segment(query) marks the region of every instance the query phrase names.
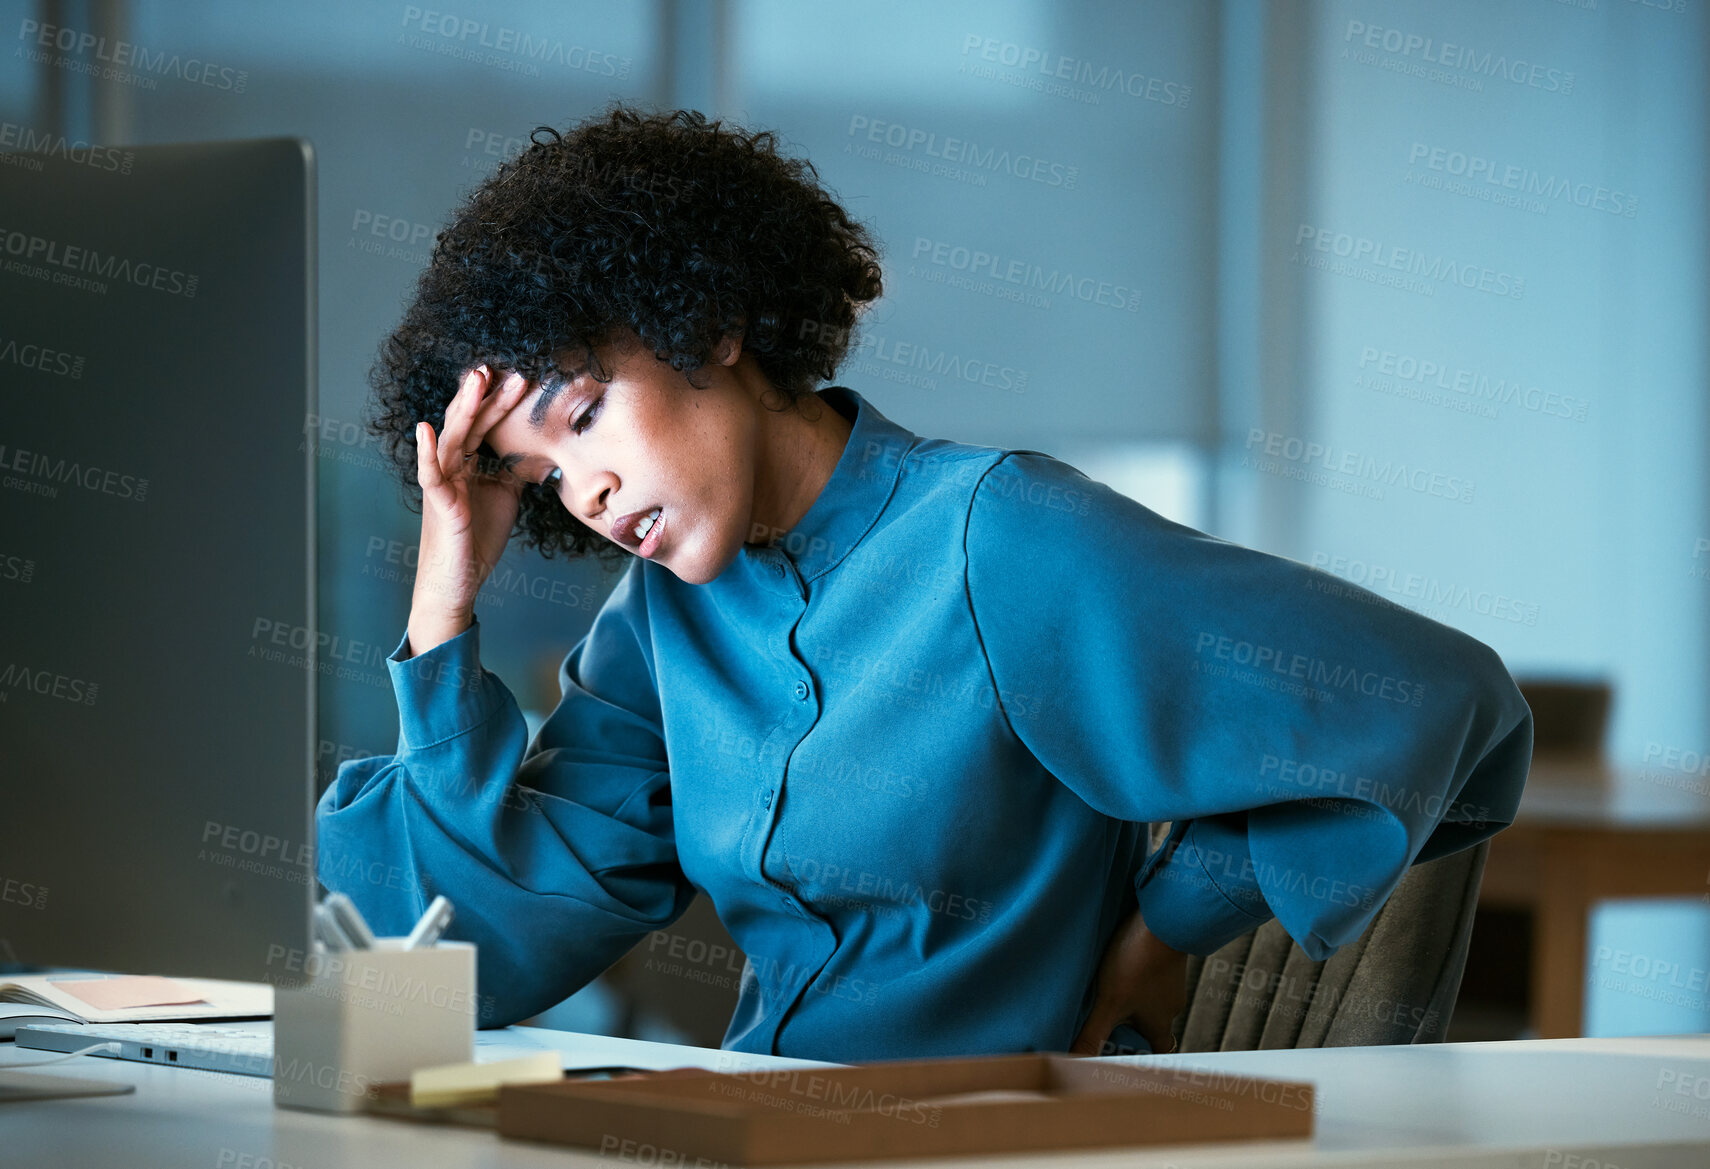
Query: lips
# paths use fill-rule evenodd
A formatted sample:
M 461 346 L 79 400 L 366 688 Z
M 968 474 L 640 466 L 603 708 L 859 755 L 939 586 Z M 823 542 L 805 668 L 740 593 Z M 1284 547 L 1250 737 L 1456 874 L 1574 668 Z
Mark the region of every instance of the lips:
M 655 509 L 651 506 L 644 509 L 619 516 L 613 522 L 610 534 L 613 541 L 632 551 L 638 551 L 642 541 L 635 537 L 635 529 L 642 519 Z

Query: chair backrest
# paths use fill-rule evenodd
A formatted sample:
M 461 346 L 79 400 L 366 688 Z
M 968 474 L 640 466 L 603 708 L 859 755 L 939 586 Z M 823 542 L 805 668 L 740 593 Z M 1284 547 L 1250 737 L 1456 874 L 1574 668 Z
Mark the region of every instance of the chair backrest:
M 1274 918 L 1209 955 L 1188 957 L 1188 1001 L 1172 1026 L 1181 1052 L 1441 1042 L 1461 984 L 1489 840 L 1475 846 L 1411 867 L 1361 936 L 1322 962 L 1309 959 Z

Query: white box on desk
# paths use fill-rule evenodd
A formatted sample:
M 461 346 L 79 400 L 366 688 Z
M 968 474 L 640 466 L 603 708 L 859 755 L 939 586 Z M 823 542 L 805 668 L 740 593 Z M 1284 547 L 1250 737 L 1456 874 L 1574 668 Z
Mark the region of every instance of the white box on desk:
M 273 1093 L 276 1106 L 342 1112 L 359 1111 L 373 1084 L 408 1079 L 416 1068 L 473 1061 L 476 1009 L 475 944 L 451 940 L 407 950 L 401 937 L 376 938 L 374 948 L 316 954 L 309 984 L 275 989 Z

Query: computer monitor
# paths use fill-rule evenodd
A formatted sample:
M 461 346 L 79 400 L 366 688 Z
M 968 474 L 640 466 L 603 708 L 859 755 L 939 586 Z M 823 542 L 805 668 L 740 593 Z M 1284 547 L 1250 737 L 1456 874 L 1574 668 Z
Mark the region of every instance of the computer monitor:
M 314 892 L 314 456 L 305 443 L 305 421 L 316 416 L 315 169 L 311 144 L 295 138 L 105 148 L 46 138 L 32 152 L 0 154 L 0 573 L 0 962 L 299 984 L 303 976 L 277 954 L 307 949 Z

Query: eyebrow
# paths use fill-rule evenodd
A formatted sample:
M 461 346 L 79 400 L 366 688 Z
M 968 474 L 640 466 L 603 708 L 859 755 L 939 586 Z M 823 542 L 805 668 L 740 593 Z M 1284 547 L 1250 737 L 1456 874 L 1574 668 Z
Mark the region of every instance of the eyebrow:
M 527 420 L 532 430 L 538 432 L 543 429 L 546 415 L 552 404 L 562 393 L 568 385 L 569 379 L 561 374 L 552 374 L 542 381 L 536 391 L 537 397 L 530 410 Z M 500 469 L 507 472 L 513 471 L 528 456 L 521 453 L 513 453 L 502 456 L 499 462 Z

